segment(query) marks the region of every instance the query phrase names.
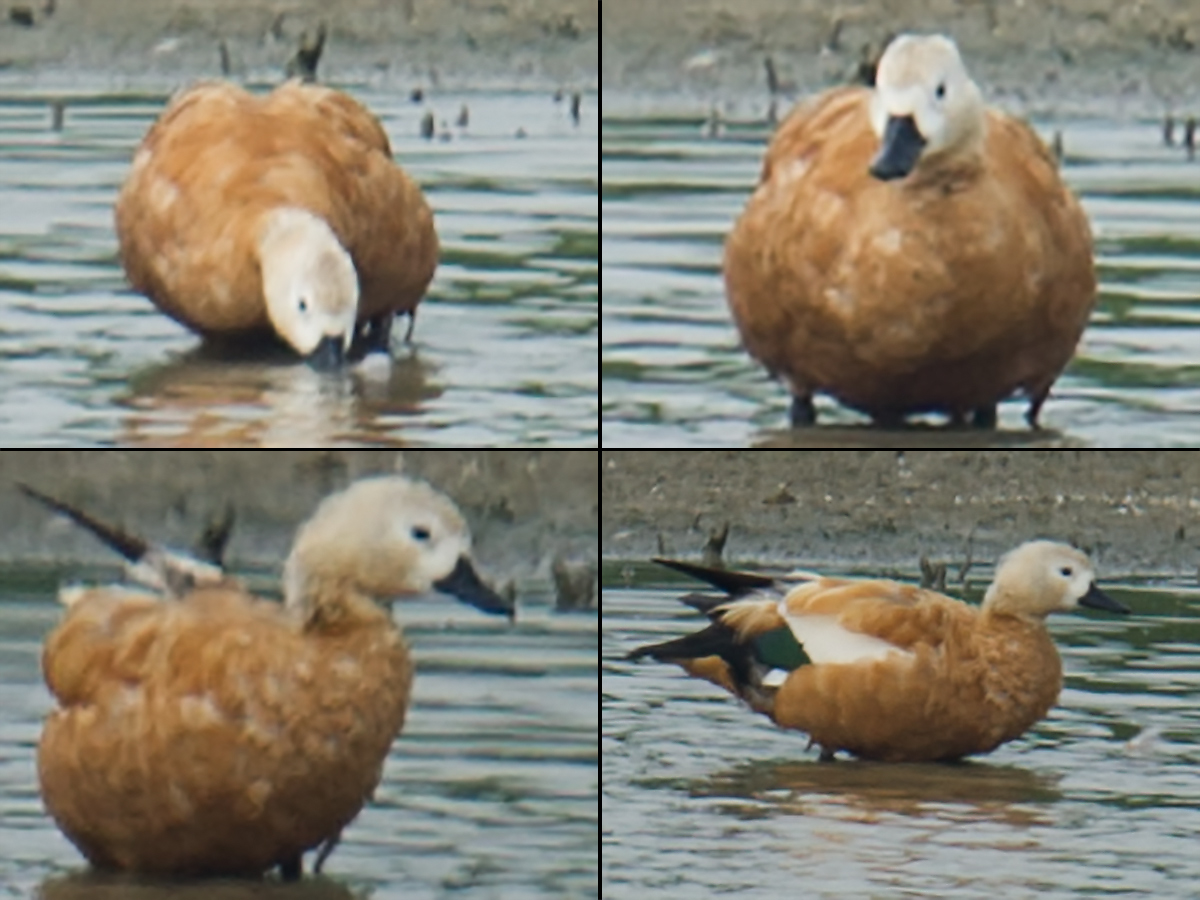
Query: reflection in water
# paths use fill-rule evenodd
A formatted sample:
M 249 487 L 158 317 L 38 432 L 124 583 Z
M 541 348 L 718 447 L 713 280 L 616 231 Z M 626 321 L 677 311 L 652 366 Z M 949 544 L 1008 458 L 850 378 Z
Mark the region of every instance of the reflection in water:
M 883 814 L 968 820 L 992 819 L 1010 825 L 1047 824 L 1053 820 L 1042 806 L 1061 800 L 1060 773 L 1040 773 L 1017 766 L 971 761 L 949 764 L 893 764 L 841 759 L 830 764 L 813 761 L 758 764 L 752 763 L 673 787 L 688 791 L 692 796 L 751 801 L 746 807 L 724 806 L 725 812 L 756 817 L 768 812 L 802 815 L 815 813 L 868 822 Z
M 867 424 L 796 429 L 761 429 L 751 445 L 755 448 L 769 448 L 846 449 L 850 448 L 929 449 L 1065 448 L 1085 446 L 1085 442 L 1068 436 L 1052 428 L 1040 428 L 1035 431 L 1008 431 L 990 432 L 968 427 L 948 428 L 919 424 L 898 428 L 883 429 Z
M 436 366 L 423 360 L 415 349 L 400 352 L 393 358 L 377 353 L 343 372 L 319 372 L 282 351 L 272 351 L 264 361 L 260 352 L 200 346 L 168 363 L 150 367 L 132 377 L 127 395 L 120 401 L 131 410 L 122 420 L 121 443 L 135 446 L 309 447 L 338 445 L 347 441 L 403 446 L 399 424 L 422 415 L 422 403 L 441 396 L 443 389 L 429 383 Z
M 219 880 L 192 882 L 157 880 L 89 872 L 64 877 L 60 876 L 51 877 L 41 884 L 36 895 L 37 900 L 362 900 L 369 895 L 366 891 L 355 893 L 345 886 L 321 876 L 289 885 L 271 881 L 249 881 Z

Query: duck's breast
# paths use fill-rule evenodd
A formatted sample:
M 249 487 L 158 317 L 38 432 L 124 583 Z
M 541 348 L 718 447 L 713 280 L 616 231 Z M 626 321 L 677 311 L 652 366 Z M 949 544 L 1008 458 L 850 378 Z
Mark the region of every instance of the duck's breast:
M 403 721 L 411 682 L 411 665 L 400 634 L 392 627 L 319 639 L 302 633 L 278 606 L 227 591 L 201 591 L 180 603 L 93 612 L 82 599 L 47 643 L 45 663 L 48 680 L 61 705 L 46 722 L 39 750 L 39 770 L 46 806 L 75 844 L 95 863 L 143 871 L 189 874 L 256 874 L 335 835 L 358 812 L 379 779 L 384 758 Z
M 1090 234 L 1079 206 L 1062 184 L 1045 149 L 1025 125 L 991 112 L 983 156 L 925 161 L 907 178 L 884 183 L 867 171 L 878 142 L 868 122 L 869 91 L 842 88 L 799 107 L 781 127 L 767 152 L 761 181 L 725 244 L 725 273 L 729 303 L 747 349 L 773 372 L 788 376 L 801 391 L 823 389 L 866 411 L 914 411 L 921 408 L 969 408 L 991 402 L 1019 387 L 1048 386 L 1070 358 L 1094 299 Z

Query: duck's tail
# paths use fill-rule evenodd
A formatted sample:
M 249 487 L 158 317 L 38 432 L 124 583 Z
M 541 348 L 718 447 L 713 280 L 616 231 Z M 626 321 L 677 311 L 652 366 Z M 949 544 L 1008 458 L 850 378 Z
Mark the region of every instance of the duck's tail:
M 771 716 L 775 689 L 786 673 L 810 661 L 778 610 L 779 599 L 770 595 L 780 592 L 780 579 L 754 573 L 734 572 L 670 560 L 655 560 L 669 567 L 705 581 L 724 592 L 728 596 L 718 598 L 692 594 L 680 599 L 705 613 L 711 621 L 707 627 L 679 638 L 636 648 L 626 658 L 634 660 L 646 657 L 679 665 L 692 676 L 708 680 L 741 698 L 757 711 Z M 807 580 L 809 573 L 800 573 L 794 580 Z

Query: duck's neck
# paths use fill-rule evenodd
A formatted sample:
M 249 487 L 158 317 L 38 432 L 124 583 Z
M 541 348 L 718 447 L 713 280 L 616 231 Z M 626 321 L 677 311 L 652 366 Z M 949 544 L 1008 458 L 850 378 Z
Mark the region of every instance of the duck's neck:
M 998 621 L 1003 620 L 1020 622 L 1032 627 L 1045 629 L 1045 615 L 1034 614 L 1020 609 L 1017 604 L 1007 602 L 1002 594 L 994 598 L 989 596 L 984 602 L 981 608 L 982 621 Z
M 310 577 L 305 581 L 302 592 L 287 595 L 285 602 L 302 623 L 305 631 L 327 634 L 339 634 L 365 627 L 372 628 L 393 622 L 388 608 L 353 583 L 343 578 L 331 577 Z

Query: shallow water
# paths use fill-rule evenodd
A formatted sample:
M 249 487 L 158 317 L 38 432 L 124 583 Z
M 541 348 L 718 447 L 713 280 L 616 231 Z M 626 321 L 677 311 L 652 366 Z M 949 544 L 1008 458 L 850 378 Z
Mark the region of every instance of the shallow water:
M 604 785 L 603 888 L 606 898 L 704 898 L 731 891 L 741 897 L 1030 897 L 1123 896 L 1194 897 L 1200 866 L 1195 847 L 1200 818 L 1200 592 L 1194 587 L 1104 587 L 1135 610 L 1133 616 L 1061 615 L 1050 620 L 1064 662 L 1065 689 L 1048 717 L 1022 738 L 964 764 L 893 765 L 850 761 L 820 764 L 802 734 L 782 731 L 706 682 L 689 679 L 675 666 L 622 659 L 638 645 L 679 635 L 695 625 L 695 614 L 677 602 L 681 581 L 665 588 L 663 576 L 633 568 L 613 573 L 603 597 L 602 764 Z
M 348 829 L 325 869 L 326 878 L 278 891 L 281 896 L 323 898 L 580 898 L 597 896 L 596 614 L 560 614 L 532 597 L 513 628 L 434 598 L 400 604 L 396 612 L 418 661 L 413 700 L 402 735 L 393 746 L 375 798 Z M 36 786 L 35 751 L 41 720 L 52 704 L 39 673 L 40 641 L 59 618 L 53 572 L 0 569 L 0 897 L 86 898 L 135 896 L 145 900 L 192 896 L 219 900 L 264 895 L 261 887 L 248 883 L 164 887 L 96 878 L 42 810 Z
M 862 427 L 866 419 L 825 399 L 817 405 L 821 421 L 833 426 L 804 433 L 782 431 L 788 414 L 786 392 L 741 350 L 725 304 L 720 270 L 723 239 L 755 185 L 768 132 L 762 124 L 729 124 L 715 140 L 703 136 L 703 117 L 649 115 L 606 118 L 602 124 L 603 311 L 602 404 L 605 446 L 961 446 L 1049 445 L 1147 447 L 1200 445 L 1200 383 L 1195 362 L 1200 356 L 1200 199 L 1197 194 L 1200 162 L 1189 163 L 1181 149 L 1163 147 L 1159 122 L 1034 122 L 1042 136 L 1064 132 L 1066 182 L 1080 194 L 1095 236 L 1100 298 L 1075 360 L 1057 383 L 1040 421 L 1047 432 L 1032 436 L 1023 425 L 1024 401 L 1010 400 L 999 409 L 1003 433 L 987 436 L 914 430 L 883 432 Z M 739 107 L 730 118 L 762 115 Z
M 376 365 L 337 375 L 320 375 L 291 360 L 217 362 L 194 353 L 197 339 L 124 285 L 110 210 L 136 144 L 165 103 L 167 93 L 37 93 L 17 88 L 0 89 L 0 445 L 384 446 L 513 445 L 595 446 L 597 439 L 596 104 L 586 97 L 581 127 L 572 126 L 566 106 L 543 95 L 449 94 L 436 97 L 438 115 L 453 122 L 463 102 L 471 109 L 468 129 L 445 125 L 449 139 L 426 142 L 417 136 L 424 109 L 397 94 L 350 86 L 353 93 L 380 116 L 401 165 L 420 182 L 434 210 L 443 253 L 438 273 L 418 313 L 413 350 L 400 344 L 406 320 L 396 329 L 393 366 Z M 50 100 L 68 96 L 63 130 L 51 130 Z

